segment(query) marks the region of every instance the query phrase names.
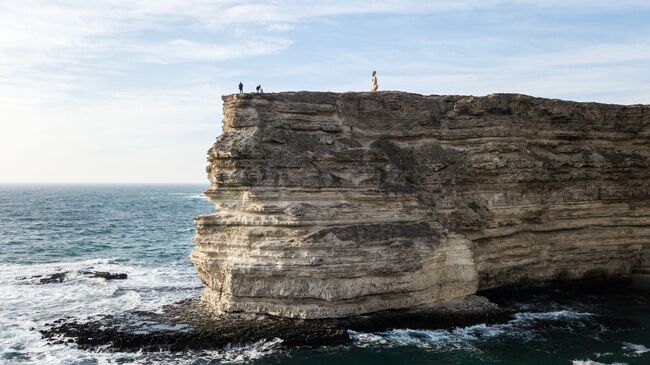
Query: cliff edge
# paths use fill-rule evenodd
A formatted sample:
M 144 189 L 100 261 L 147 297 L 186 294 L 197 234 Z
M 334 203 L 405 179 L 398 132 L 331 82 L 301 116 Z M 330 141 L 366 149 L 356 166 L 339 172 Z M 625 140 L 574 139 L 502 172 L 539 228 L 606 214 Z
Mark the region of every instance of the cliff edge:
M 650 273 L 650 105 L 625 106 L 559 101 L 507 93 L 484 96 L 425 96 L 400 92 L 356 93 L 291 92 L 272 94 L 224 95 L 223 133 L 209 151 L 207 172 L 211 185 L 204 193 L 217 207 L 217 212 L 196 217 L 195 247 L 190 256 L 204 284 L 202 299 L 218 312 L 251 312 L 301 318 L 343 317 L 389 309 L 409 308 L 467 296 L 483 289 L 551 281 Z

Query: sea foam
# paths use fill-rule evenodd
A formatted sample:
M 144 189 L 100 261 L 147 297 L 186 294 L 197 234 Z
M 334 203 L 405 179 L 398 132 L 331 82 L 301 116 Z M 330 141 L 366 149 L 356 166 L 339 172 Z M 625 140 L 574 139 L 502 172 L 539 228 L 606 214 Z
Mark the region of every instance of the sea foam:
M 475 348 L 475 343 L 502 338 L 509 338 L 523 340 L 529 340 L 537 335 L 534 329 L 536 323 L 542 321 L 572 321 L 594 317 L 592 313 L 567 310 L 540 312 L 528 312 L 516 313 L 513 319 L 505 323 L 489 325 L 483 324 L 446 330 L 404 329 L 392 329 L 384 332 L 368 333 L 352 331 L 348 331 L 350 337 L 358 347 L 379 346 L 383 347 L 414 346 L 428 350 L 438 351 L 471 350 Z

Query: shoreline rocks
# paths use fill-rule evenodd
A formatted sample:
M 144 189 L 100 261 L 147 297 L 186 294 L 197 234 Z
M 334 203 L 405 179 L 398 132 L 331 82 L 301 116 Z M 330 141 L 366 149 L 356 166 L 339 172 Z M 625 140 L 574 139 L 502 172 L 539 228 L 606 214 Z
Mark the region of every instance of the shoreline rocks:
M 539 283 L 525 287 L 498 288 L 482 291 L 480 295 L 403 310 L 390 310 L 338 319 L 296 319 L 250 313 L 234 313 L 216 314 L 197 298 L 166 306 L 157 312 L 133 311 L 83 319 L 66 317 L 46 324 L 39 329 L 43 337 L 49 344 L 66 344 L 90 351 L 125 352 L 143 351 L 147 352 L 221 349 L 229 346 L 246 345 L 263 341 L 281 341 L 284 346 L 318 346 L 344 344 L 354 341 L 348 332 L 375 333 L 395 329 L 451 329 L 483 324 L 488 325 L 505 323 L 517 317 L 522 307 L 511 303 L 524 303 L 532 298 L 538 298 L 535 306 L 545 307 L 539 297 L 555 305 L 564 298 L 564 293 L 578 293 L 586 298 L 610 297 L 612 302 L 630 300 L 627 295 L 635 291 L 648 292 L 650 275 L 639 275 L 628 278 L 584 280 L 571 282 Z M 536 315 L 534 307 L 525 309 L 527 315 Z M 640 305 L 650 304 L 649 297 L 642 297 Z
M 164 307 L 161 313 L 136 311 L 84 319 L 63 318 L 44 325 L 40 332 L 49 344 L 70 344 L 84 350 L 119 351 L 131 352 L 140 351 L 180 351 L 190 349 L 214 349 L 232 345 L 240 345 L 279 338 L 285 346 L 316 346 L 340 344 L 350 342 L 348 330 L 371 332 L 403 327 L 434 329 L 447 328 L 483 323 L 493 323 L 507 319 L 508 315 L 495 304 L 481 296 L 471 296 L 464 299 L 406 310 L 381 312 L 342 319 L 295 319 L 251 313 L 231 313 L 216 315 L 196 298 Z

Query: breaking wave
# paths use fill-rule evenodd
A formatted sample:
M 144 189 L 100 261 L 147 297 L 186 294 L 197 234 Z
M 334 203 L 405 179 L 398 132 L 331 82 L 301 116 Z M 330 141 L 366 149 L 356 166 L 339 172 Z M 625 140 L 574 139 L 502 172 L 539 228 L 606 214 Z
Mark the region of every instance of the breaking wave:
M 56 364 L 61 363 L 71 363 L 73 359 L 108 359 L 105 354 L 92 354 L 62 345 L 49 346 L 43 341 L 38 330 L 43 323 L 67 316 L 81 318 L 109 313 L 117 313 L 130 310 L 141 310 L 160 311 L 161 306 L 199 295 L 200 283 L 191 267 L 185 266 L 152 267 L 122 264 L 112 259 L 100 259 L 75 262 L 62 262 L 43 264 L 0 264 L 0 292 L 4 293 L 0 309 L 0 361 Z M 129 277 L 125 280 L 108 280 L 80 274 L 87 270 L 106 271 L 116 273 L 126 273 Z M 42 276 L 63 272 L 67 273 L 61 282 L 42 284 L 39 281 Z
M 643 345 L 630 343 L 628 342 L 624 342 L 622 348 L 627 351 L 632 351 L 631 356 L 639 356 L 645 353 L 650 352 L 649 348 Z
M 424 349 L 438 351 L 473 350 L 475 343 L 501 338 L 513 338 L 529 340 L 537 335 L 534 329 L 536 322 L 544 321 L 565 322 L 590 318 L 595 315 L 591 313 L 566 310 L 561 311 L 520 313 L 516 313 L 513 319 L 505 323 L 491 325 L 481 324 L 448 330 L 394 329 L 383 332 L 369 333 L 349 331 L 349 336 L 358 347 L 379 346 L 384 347 L 415 346 Z

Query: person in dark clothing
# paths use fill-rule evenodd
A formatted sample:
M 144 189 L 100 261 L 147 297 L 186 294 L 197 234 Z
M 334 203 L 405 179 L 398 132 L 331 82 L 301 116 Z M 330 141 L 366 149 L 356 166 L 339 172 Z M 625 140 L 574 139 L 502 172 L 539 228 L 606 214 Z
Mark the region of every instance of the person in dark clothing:
M 259 93 L 260 93 L 261 85 L 257 85 L 256 88 L 256 92 Z
M 239 86 L 238 84 L 239 88 L 239 93 L 242 94 L 243 94 L 243 84 L 240 80 Z

